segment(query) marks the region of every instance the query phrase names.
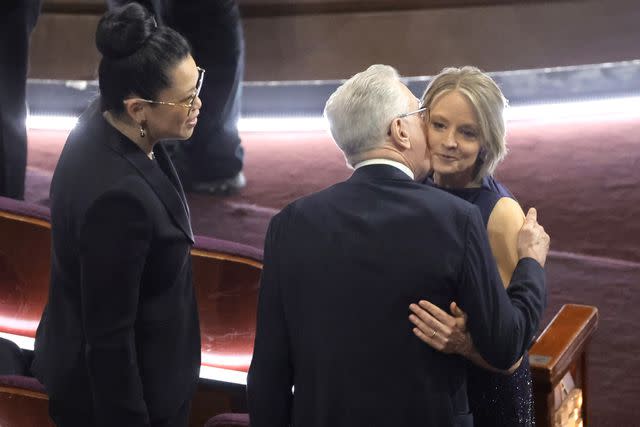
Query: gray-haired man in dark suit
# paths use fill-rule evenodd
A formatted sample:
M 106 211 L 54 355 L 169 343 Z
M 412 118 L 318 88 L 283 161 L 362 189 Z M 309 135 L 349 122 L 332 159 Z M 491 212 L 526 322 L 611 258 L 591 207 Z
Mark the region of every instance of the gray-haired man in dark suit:
M 393 67 L 375 65 L 351 78 L 330 97 L 325 108 L 333 137 L 355 170 L 350 179 L 290 204 L 272 219 L 266 238 L 254 353 L 248 379 L 249 408 L 252 427 L 303 426 L 473 426 L 467 400 L 465 362 L 461 357 L 442 354 L 423 344 L 412 332 L 408 317 L 409 303 L 425 298 L 444 308 L 454 299 L 468 315 L 468 328 L 478 350 L 488 362 L 499 368 L 508 368 L 522 355 L 536 332 L 546 298 L 543 264 L 549 247 L 549 237 L 537 223 L 534 212 L 529 215 L 519 238 L 519 262 L 506 295 L 492 256 L 483 222 L 477 208 L 454 196 L 414 181 L 423 178 L 430 168 L 424 112 L 415 96 L 401 83 Z

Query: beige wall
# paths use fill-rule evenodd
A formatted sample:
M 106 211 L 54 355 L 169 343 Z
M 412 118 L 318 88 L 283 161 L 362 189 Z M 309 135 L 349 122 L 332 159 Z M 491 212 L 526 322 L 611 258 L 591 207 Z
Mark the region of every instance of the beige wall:
M 395 65 L 403 75 L 434 74 L 446 65 L 474 64 L 488 71 L 546 67 L 640 59 L 640 7 L 637 0 L 559 1 L 488 6 L 440 8 L 406 11 L 322 14 L 244 18 L 247 53 L 246 80 L 295 80 L 344 78 L 375 62 Z M 69 15 L 45 13 L 41 17 L 32 41 L 32 77 L 94 79 L 98 57 L 92 42 L 98 17 L 89 15 Z
M 54 14 L 45 13 L 41 15 L 32 36 L 30 55 L 30 77 L 34 78 L 55 79 L 72 79 L 91 80 L 97 78 L 97 66 L 99 59 L 99 55 L 95 45 L 95 32 L 99 16 L 88 15 Z
M 247 51 L 247 80 L 315 79 L 342 78 L 360 70 L 372 63 L 386 63 L 396 66 L 403 75 L 434 74 L 446 65 L 474 64 L 490 71 L 596 63 L 640 58 L 640 6 L 637 0 L 601 0 L 584 2 L 560 2 L 537 4 L 441 9 L 397 12 L 284 17 L 267 19 L 255 18 L 245 20 Z

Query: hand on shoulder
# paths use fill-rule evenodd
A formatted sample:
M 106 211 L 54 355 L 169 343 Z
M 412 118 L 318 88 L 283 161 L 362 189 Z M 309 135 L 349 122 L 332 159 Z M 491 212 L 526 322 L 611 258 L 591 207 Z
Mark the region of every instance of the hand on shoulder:
M 537 213 L 536 209 L 532 207 L 528 212 L 523 225 L 518 235 L 518 246 L 517 244 L 518 254 L 520 259 L 530 257 L 536 260 L 540 265 L 544 267 L 550 244 L 550 236 L 545 232 L 544 228 L 537 221 Z

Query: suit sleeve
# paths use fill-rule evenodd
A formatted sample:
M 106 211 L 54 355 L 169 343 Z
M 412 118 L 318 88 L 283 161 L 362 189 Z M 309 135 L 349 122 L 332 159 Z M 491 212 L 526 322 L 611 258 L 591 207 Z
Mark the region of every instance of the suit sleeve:
M 526 258 L 519 261 L 514 272 L 506 293 L 489 245 L 486 231 L 479 212 L 474 206 L 470 212 L 466 227 L 466 246 L 463 260 L 458 301 L 460 306 L 468 315 L 468 328 L 476 348 L 487 362 L 499 369 L 507 369 L 520 358 L 529 346 L 538 328 L 541 316 L 546 305 L 546 294 L 544 270 L 534 259 Z
M 133 197 L 122 192 L 111 191 L 98 198 L 88 210 L 80 234 L 80 251 L 82 318 L 86 343 L 86 361 L 92 392 L 97 425 L 104 426 L 149 426 L 149 421 L 138 365 L 134 327 L 136 320 L 141 281 L 151 237 L 151 225 L 140 202 Z
M 265 242 L 264 261 L 259 294 L 256 333 L 253 356 L 248 376 L 247 389 L 251 427 L 285 427 L 290 425 L 290 414 L 292 402 L 293 371 L 290 358 L 288 333 L 280 288 L 278 245 L 278 224 L 282 214 L 271 220 Z

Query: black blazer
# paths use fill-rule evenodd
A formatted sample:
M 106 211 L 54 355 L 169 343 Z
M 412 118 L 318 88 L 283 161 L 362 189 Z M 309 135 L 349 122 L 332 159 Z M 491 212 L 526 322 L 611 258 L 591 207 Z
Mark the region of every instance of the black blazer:
M 131 141 L 107 123 L 95 104 L 89 109 L 69 136 L 55 171 L 51 188 L 52 246 L 52 269 L 48 301 L 37 331 L 33 372 L 43 382 L 52 401 L 70 404 L 82 411 L 93 411 L 97 426 L 143 426 L 174 414 L 191 395 L 199 377 L 200 355 L 200 339 L 198 315 L 192 281 L 190 250 L 193 240 L 186 200 L 175 171 L 164 149 L 158 144 L 155 148 L 156 161 L 152 161 Z
M 249 407 L 252 427 L 273 426 L 435 426 L 472 425 L 466 395 L 466 372 L 464 359 L 433 350 L 412 334 L 408 305 L 424 297 L 446 310 L 453 299 L 469 314 L 468 326 L 475 345 L 489 363 L 507 369 L 523 354 L 535 334 L 546 299 L 543 268 L 531 258 L 519 262 L 507 294 L 498 275 L 479 210 L 474 206 L 445 192 L 412 181 L 406 174 L 389 165 L 372 165 L 357 169 L 349 180 L 293 203 L 272 219 L 266 238 L 254 352 L 248 379 Z

